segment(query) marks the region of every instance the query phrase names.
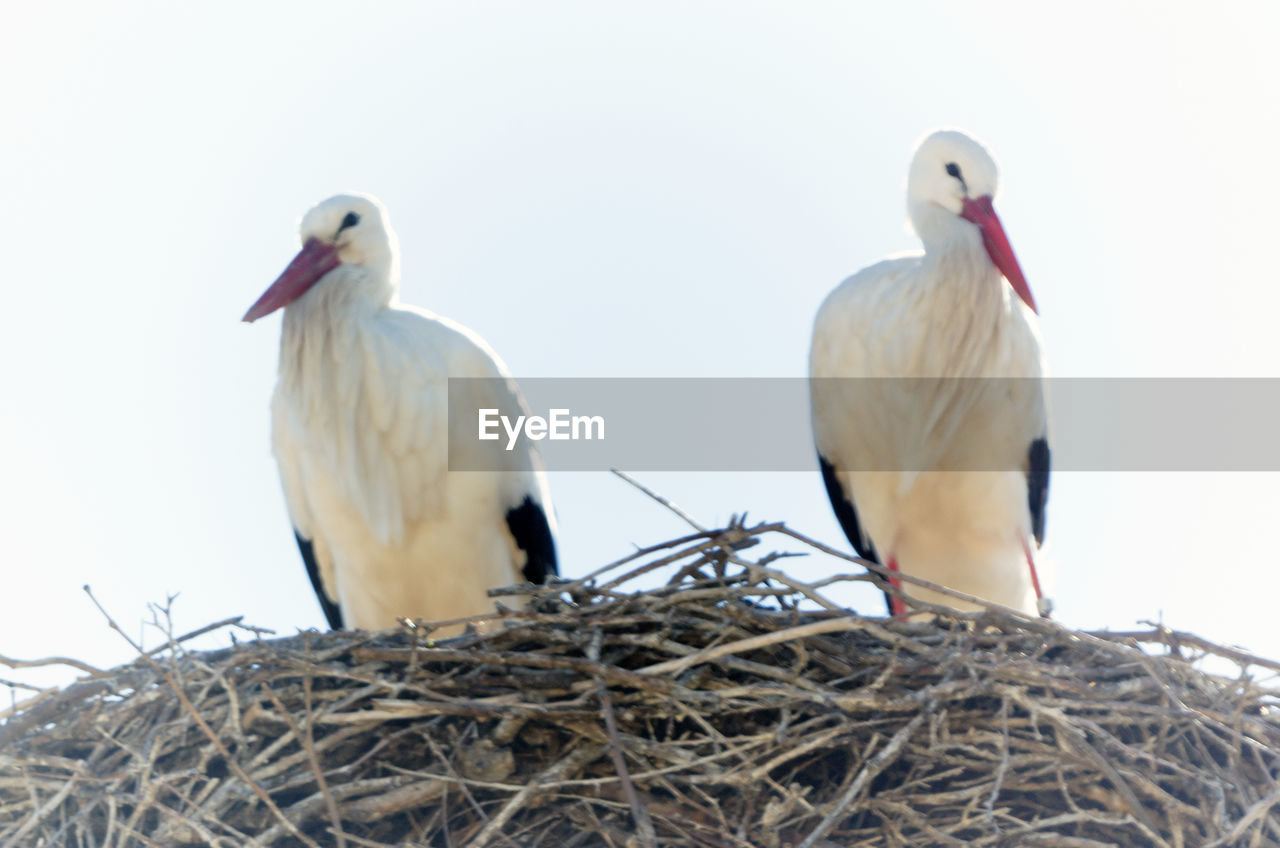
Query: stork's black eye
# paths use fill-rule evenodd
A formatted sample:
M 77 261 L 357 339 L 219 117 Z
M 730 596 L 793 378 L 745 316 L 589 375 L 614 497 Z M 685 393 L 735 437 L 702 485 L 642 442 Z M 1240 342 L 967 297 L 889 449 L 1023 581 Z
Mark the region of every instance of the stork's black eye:
M 358 214 L 354 212 L 348 212 L 342 221 L 338 231 L 339 233 L 346 228 L 353 227 L 360 223 L 360 218 Z
M 952 177 L 961 180 L 963 180 L 960 169 L 956 163 L 952 162 L 946 164 L 945 169 L 947 174 Z

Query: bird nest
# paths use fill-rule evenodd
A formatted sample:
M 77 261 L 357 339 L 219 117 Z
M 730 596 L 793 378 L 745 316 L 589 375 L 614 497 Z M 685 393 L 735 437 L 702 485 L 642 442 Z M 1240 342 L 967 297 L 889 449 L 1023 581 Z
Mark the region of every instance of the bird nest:
M 502 613 L 499 626 L 438 642 L 423 624 L 381 633 L 306 633 L 282 639 L 251 638 L 219 652 L 187 651 L 180 636 L 125 667 L 96 674 L 8 711 L 0 731 L 0 845 L 135 846 L 764 846 L 1280 846 L 1280 727 L 1275 693 L 1249 676 L 1277 665 L 1158 627 L 1136 633 L 1085 633 L 1000 611 L 943 615 L 929 622 L 862 617 L 839 608 L 821 593 L 835 581 L 869 579 L 860 572 L 805 585 L 774 569 L 776 554 L 749 561 L 745 548 L 783 535 L 841 557 L 779 524 L 705 531 L 647 549 L 586 578 L 535 592 L 526 611 Z M 1239 672 L 1230 678 L 1204 672 L 1205 659 Z

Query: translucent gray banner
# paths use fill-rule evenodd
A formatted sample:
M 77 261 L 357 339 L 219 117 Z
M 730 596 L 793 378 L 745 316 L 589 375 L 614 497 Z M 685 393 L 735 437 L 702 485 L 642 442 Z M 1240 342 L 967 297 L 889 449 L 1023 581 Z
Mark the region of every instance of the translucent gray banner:
M 1054 379 L 1039 381 L 1012 379 L 845 379 L 816 381 L 833 434 L 891 432 L 897 445 L 924 445 L 924 449 L 872 450 L 841 465 L 848 470 L 888 471 L 1024 469 L 1028 442 L 1042 429 L 1034 414 L 1045 398 L 1054 470 L 1091 471 L 1280 471 L 1280 379 Z M 535 447 L 548 470 L 715 471 L 805 471 L 817 468 L 810 420 L 810 380 L 799 378 L 723 378 L 527 379 L 518 381 L 529 410 L 489 408 L 475 398 L 503 396 L 501 381 L 449 379 L 449 468 L 456 471 L 507 469 L 521 444 Z M 966 451 L 933 451 L 957 432 L 984 434 L 966 438 Z M 1009 418 L 1028 422 L 1024 428 L 1002 426 Z

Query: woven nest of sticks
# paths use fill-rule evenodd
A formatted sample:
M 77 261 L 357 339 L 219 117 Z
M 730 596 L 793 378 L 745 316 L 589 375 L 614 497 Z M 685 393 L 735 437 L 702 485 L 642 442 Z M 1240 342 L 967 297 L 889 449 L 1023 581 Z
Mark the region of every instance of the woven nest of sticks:
M 804 585 L 775 570 L 776 556 L 747 558 L 748 547 L 782 535 L 839 556 L 777 523 L 702 532 L 650 548 L 581 580 L 536 593 L 526 611 L 506 614 L 492 630 L 434 642 L 426 626 L 379 633 L 305 633 L 286 639 L 253 639 L 213 653 L 186 651 L 181 636 L 125 667 L 98 674 L 9 710 L 0 732 L 0 846 L 643 846 L 1209 846 L 1280 845 L 1280 724 L 1275 713 L 1276 692 L 1249 677 L 1276 665 L 1161 628 L 1139 633 L 1091 635 L 997 611 L 897 622 L 848 614 L 821 594 L 835 581 L 868 579 L 862 572 Z M 1203 672 L 1205 658 L 1240 671 L 1228 678 Z M 637 590 L 663 567 L 672 580 L 659 588 Z

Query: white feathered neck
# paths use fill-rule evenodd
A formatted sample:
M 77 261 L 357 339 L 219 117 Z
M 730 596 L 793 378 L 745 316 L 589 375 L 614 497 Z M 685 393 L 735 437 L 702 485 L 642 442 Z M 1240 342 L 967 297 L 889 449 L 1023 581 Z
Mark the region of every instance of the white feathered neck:
M 418 441 L 429 436 L 434 422 L 416 421 L 425 433 L 402 433 L 398 423 L 421 416 L 424 404 L 423 372 L 412 368 L 412 361 L 384 317 L 397 307 L 379 301 L 370 269 L 343 265 L 329 274 L 302 298 L 286 307 L 282 330 L 278 382 L 273 405 L 278 421 L 277 439 L 286 438 L 308 457 L 308 466 L 329 474 L 348 505 L 358 510 L 370 531 L 384 545 L 401 543 L 406 524 L 428 506 L 422 502 L 427 489 L 405 461 L 399 469 L 392 459 L 413 460 L 415 469 L 427 458 L 416 454 L 433 448 Z M 441 448 L 441 458 L 426 465 L 443 468 L 448 463 Z

